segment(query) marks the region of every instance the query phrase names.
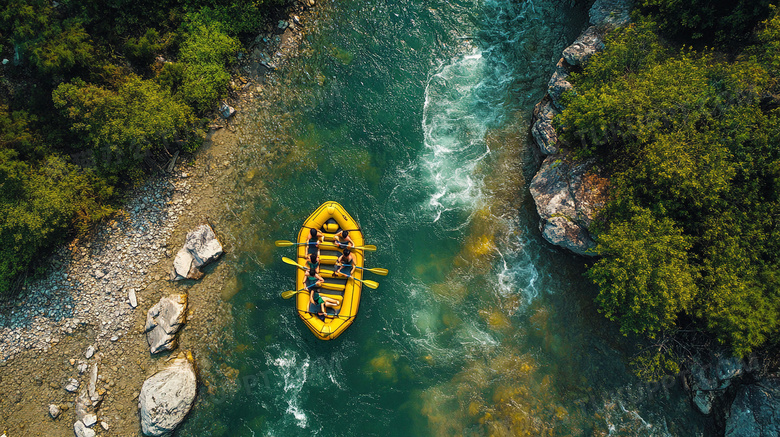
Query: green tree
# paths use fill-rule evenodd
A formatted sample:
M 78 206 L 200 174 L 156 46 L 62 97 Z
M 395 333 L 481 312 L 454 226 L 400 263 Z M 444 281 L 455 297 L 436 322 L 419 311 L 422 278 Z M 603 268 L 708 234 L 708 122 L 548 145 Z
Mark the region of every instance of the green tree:
M 36 166 L 17 159 L 18 155 L 13 149 L 0 149 L 0 242 L 0 291 L 5 292 L 10 290 L 16 277 L 25 271 L 32 260 L 44 250 L 59 242 L 72 225 L 77 225 L 79 218 L 87 219 L 90 223 L 103 217 L 112 212 L 111 208 L 104 206 L 113 191 L 93 175 L 67 163 L 56 155 L 50 155 Z M 74 232 L 79 226 L 73 226 Z M 82 226 L 89 225 L 83 221 Z
M 609 319 L 618 321 L 622 333 L 641 333 L 653 337 L 658 333 L 673 326 L 679 313 L 689 310 L 698 290 L 694 280 L 696 271 L 689 265 L 687 252 L 691 244 L 671 220 L 655 217 L 649 210 L 631 207 L 632 216 L 626 220 L 612 223 L 607 231 L 599 235 L 597 251 L 603 257 L 590 268 L 588 275 L 599 287 L 598 302 L 602 311 Z
M 740 0 L 736 1 L 720 0 L 640 0 L 637 4 L 637 9 L 645 16 L 658 23 L 663 33 L 687 41 L 704 41 L 709 43 L 716 42 L 722 45 L 731 44 L 747 40 L 756 24 L 765 17 L 772 0 Z
M 184 66 L 180 91 L 183 96 L 184 100 L 199 111 L 205 111 L 214 106 L 215 102 L 226 93 L 230 79 L 230 74 L 227 67 L 241 47 L 239 41 L 229 36 L 221 30 L 222 26 L 216 22 L 207 24 L 197 23 L 180 48 L 179 60 Z
M 186 137 L 186 133 L 193 128 L 194 117 L 189 107 L 173 98 L 170 93 L 152 81 L 131 76 L 114 91 L 78 80 L 60 85 L 53 93 L 54 102 L 72 122 L 71 129 L 83 136 L 83 146 L 91 148 L 95 154 L 97 163 L 101 168 L 112 171 L 121 171 L 138 164 L 145 154 L 154 147 L 160 147 Z

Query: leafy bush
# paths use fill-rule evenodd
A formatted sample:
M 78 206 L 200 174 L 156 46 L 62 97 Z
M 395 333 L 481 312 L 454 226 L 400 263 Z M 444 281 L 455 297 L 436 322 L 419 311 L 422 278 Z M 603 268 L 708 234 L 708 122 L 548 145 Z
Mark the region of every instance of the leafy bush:
M 774 1 L 770 0 L 741 0 L 737 1 L 721 0 L 642 0 L 636 5 L 641 14 L 658 23 L 662 32 L 673 37 L 688 41 L 702 41 L 710 43 L 714 42 L 725 45 L 747 40 L 757 23 L 766 17 L 769 6 Z
M 656 217 L 646 209 L 631 207 L 631 218 L 611 224 L 609 230 L 599 235 L 598 253 L 603 257 L 590 268 L 588 275 L 600 288 L 597 300 L 606 316 L 619 322 L 622 333 L 643 333 L 652 338 L 658 333 L 673 326 L 678 314 L 689 309 L 697 292 L 694 280 L 695 271 L 688 263 L 689 240 L 671 220 Z
M 199 24 L 195 25 L 194 29 L 181 46 L 179 59 L 184 65 L 181 90 L 184 100 L 199 111 L 206 111 L 214 105 L 215 101 L 225 95 L 230 79 L 230 74 L 227 67 L 241 47 L 239 41 L 229 36 L 221 30 L 219 23 Z
M 152 81 L 132 76 L 115 91 L 78 80 L 60 85 L 53 93 L 54 104 L 72 121 L 71 130 L 82 134 L 83 146 L 93 149 L 97 166 L 110 172 L 122 171 L 138 164 L 146 153 L 153 147 L 161 147 L 186 136 L 195 120 L 190 108 L 174 99 L 167 91 Z
M 30 262 L 42 251 L 59 242 L 73 224 L 79 224 L 82 231 L 91 223 L 111 213 L 112 209 L 104 205 L 113 192 L 110 188 L 104 185 L 93 175 L 67 163 L 55 155 L 50 155 L 37 166 L 19 160 L 16 152 L 10 149 L 0 149 L 0 236 L 3 242 L 0 246 L 0 291 L 7 292 L 11 287 L 15 278 L 26 269 Z
M 652 337 L 674 329 L 679 316 L 692 319 L 741 356 L 774 340 L 771 335 L 780 326 L 780 226 L 780 196 L 777 189 L 780 184 L 780 110 L 762 103 L 777 84 L 776 48 L 780 42 L 780 22 L 776 11 L 759 34 L 761 46 L 747 50 L 760 56 L 737 56 L 735 61 L 724 61 L 711 52 L 664 50 L 650 25 L 641 23 L 610 34 L 603 52 L 595 56 L 582 73 L 572 78 L 576 90 L 567 96 L 567 107 L 556 120 L 562 136 L 577 154 L 596 156 L 610 175 L 613 196 L 601 215 L 601 224 L 595 231 L 600 258 L 587 274 L 599 287 L 598 302 L 606 316 L 618 322 L 623 333 L 640 333 Z M 668 368 L 668 358 L 645 356 L 640 361 Z
M 66 20 L 59 26 L 55 26 L 49 29 L 37 40 L 28 45 L 29 54 L 31 63 L 42 72 L 49 74 L 67 72 L 78 65 L 85 66 L 93 59 L 94 48 L 87 33 L 79 22 L 72 20 Z

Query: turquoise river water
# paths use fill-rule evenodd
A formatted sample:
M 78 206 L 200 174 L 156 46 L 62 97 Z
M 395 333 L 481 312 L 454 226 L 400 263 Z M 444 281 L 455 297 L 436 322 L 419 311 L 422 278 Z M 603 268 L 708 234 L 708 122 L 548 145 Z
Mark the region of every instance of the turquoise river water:
M 201 390 L 198 403 L 177 435 L 250 436 L 357 436 L 554 435 L 703 436 L 704 425 L 676 384 L 645 384 L 633 377 L 626 364 L 635 346 L 599 315 L 592 301 L 596 290 L 582 277 L 586 261 L 544 243 L 527 183 L 538 165 L 527 133 L 533 106 L 542 96 L 561 51 L 585 26 L 588 4 L 555 0 L 343 0 L 320 3 L 307 22 L 300 56 L 279 72 L 263 99 L 267 103 L 239 127 L 241 169 L 233 202 L 237 293 L 228 300 L 233 307 L 235 342 L 198 359 L 226 372 L 225 382 Z M 273 247 L 273 240 L 294 239 L 303 220 L 326 199 L 340 202 L 360 222 L 368 242 L 379 247 L 367 257 L 367 266 L 389 268 L 389 276 L 366 276 L 381 283 L 377 290 L 365 289 L 357 321 L 336 341 L 317 341 L 295 314 L 292 300 L 282 300 L 278 294 L 293 287 L 293 268 L 280 261 L 294 251 Z

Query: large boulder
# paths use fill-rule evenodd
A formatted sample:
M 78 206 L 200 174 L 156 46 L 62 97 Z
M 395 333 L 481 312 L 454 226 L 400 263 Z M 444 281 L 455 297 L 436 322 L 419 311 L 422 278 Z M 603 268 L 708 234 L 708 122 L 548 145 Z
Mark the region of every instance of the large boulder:
M 202 266 L 215 260 L 223 254 L 223 248 L 212 228 L 207 224 L 203 224 L 187 234 L 186 241 L 184 245 L 177 254 L 175 259 L 171 276 L 171 280 L 194 279 L 199 279 L 203 277 L 201 270 Z
M 593 160 L 576 162 L 563 155 L 550 155 L 544 161 L 540 169 L 532 180 L 529 188 L 541 219 L 540 229 L 544 237 L 548 242 L 565 248 L 579 255 L 594 256 L 595 243 L 590 236 L 588 229 L 597 213 L 606 203 L 608 181 L 596 173 Z
M 553 125 L 553 119 L 559 112 L 552 104 L 551 100 L 546 97 L 536 105 L 534 109 L 534 123 L 531 129 L 532 135 L 542 154 L 547 155 L 558 153 L 558 138 L 557 133 Z
M 737 394 L 730 408 L 729 415 L 726 422 L 725 437 L 775 437 L 780 435 L 780 377 L 776 376 L 764 379 L 755 384 L 744 385 L 738 389 Z
M 197 380 L 194 364 L 194 359 L 190 351 L 181 352 L 162 370 L 154 374 L 143 383 L 139 397 L 139 405 L 142 431 L 145 436 L 169 436 L 188 414 L 196 396 Z
M 187 300 L 187 293 L 182 293 L 162 297 L 159 302 L 150 308 L 147 314 L 147 320 L 144 330 L 147 334 L 147 340 L 152 354 L 167 350 L 173 350 L 177 345 L 177 333 L 186 320 Z
M 585 66 L 593 54 L 604 49 L 603 36 L 596 26 L 590 26 L 569 46 L 563 52 L 563 56 L 566 62 L 572 66 Z

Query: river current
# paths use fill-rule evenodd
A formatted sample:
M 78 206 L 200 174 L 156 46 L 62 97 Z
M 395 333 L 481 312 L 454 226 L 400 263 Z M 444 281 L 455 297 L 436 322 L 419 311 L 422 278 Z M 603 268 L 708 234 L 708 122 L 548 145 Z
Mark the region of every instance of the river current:
M 581 435 L 702 436 L 704 426 L 675 383 L 648 385 L 632 376 L 627 364 L 634 345 L 599 315 L 593 303 L 595 288 L 584 279 L 585 261 L 543 242 L 527 184 L 538 164 L 528 133 L 533 106 L 542 96 L 561 51 L 584 28 L 589 4 L 555 0 L 341 0 L 320 3 L 305 25 L 301 54 L 276 74 L 255 114 L 237 128 L 241 143 L 240 171 L 230 209 L 236 219 L 228 233 L 235 236 L 235 295 L 224 296 L 233 307 L 235 344 L 219 346 L 198 365 L 221 371 L 225 382 L 201 389 L 197 405 L 177 435 L 246 436 L 328 436 Z M 381 284 L 377 290 L 365 289 L 357 320 L 340 338 L 327 342 L 318 341 L 296 316 L 292 301 L 278 297 L 294 285 L 292 267 L 280 261 L 293 250 L 273 247 L 274 240 L 293 240 L 304 219 L 325 200 L 339 201 L 362 225 L 367 242 L 379 248 L 367 256 L 367 266 L 389 268 L 389 276 L 367 276 Z

